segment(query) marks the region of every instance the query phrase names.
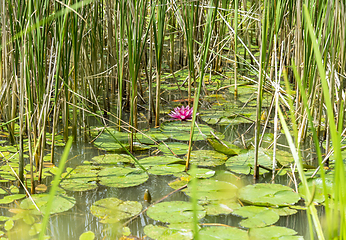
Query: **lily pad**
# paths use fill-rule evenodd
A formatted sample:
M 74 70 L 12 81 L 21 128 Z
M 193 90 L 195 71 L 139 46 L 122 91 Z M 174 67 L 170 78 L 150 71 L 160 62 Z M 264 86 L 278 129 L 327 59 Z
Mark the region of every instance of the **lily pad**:
M 99 218 L 100 218 L 102 223 L 116 223 L 124 219 L 126 219 L 131 217 L 137 214 L 142 210 L 142 206 L 139 202 L 133 201 L 123 201 L 119 199 L 115 198 L 106 198 L 95 202 L 91 207 L 90 210 L 93 215 Z
M 68 210 L 72 208 L 75 204 L 76 203 L 75 198 L 64 195 L 58 195 L 53 198 L 52 208 L 51 206 L 50 214 L 60 213 Z M 48 200 L 49 200 L 49 194 L 36 194 L 38 195 L 33 195 L 32 197 L 36 204 L 39 208 L 42 213 L 45 214 Z M 31 199 L 27 198 L 22 201 L 20 205 L 21 209 L 31 210 L 31 213 L 36 215 L 40 215 L 42 214 L 38 212 Z
M 191 203 L 190 202 L 178 201 L 174 201 L 170 202 L 162 202 L 155 205 L 154 205 L 148 209 L 147 214 L 152 219 L 160 221 L 164 223 L 178 223 L 191 222 L 193 216 L 193 212 L 192 211 L 193 207 Z M 206 213 L 200 205 L 197 205 L 197 218 L 199 219 L 203 218 L 206 214 Z
M 222 142 L 214 138 L 209 138 L 207 139 L 211 146 L 217 151 L 230 156 L 237 155 L 241 152 L 242 149 L 234 145 L 227 141 L 222 140 Z
M 12 195 L 6 196 L 2 199 L 0 200 L 0 204 L 6 204 L 11 203 L 16 200 L 21 199 L 27 196 L 24 194 L 14 194 Z
M 142 166 L 146 168 L 147 169 L 149 173 L 157 175 L 170 175 L 176 173 L 183 172 L 185 169 L 185 165 L 179 163 L 183 162 L 181 160 L 181 159 L 175 157 L 167 156 L 152 156 L 150 157 L 144 158 L 139 160 Z
M 216 215 L 225 214 L 229 214 L 238 209 L 242 207 L 236 199 L 221 199 L 219 200 L 212 200 L 208 202 L 207 203 L 206 205 L 202 204 L 201 204 L 204 208 L 206 212 L 207 215 L 215 216 Z
M 198 199 L 207 201 L 211 200 L 230 199 L 235 198 L 238 188 L 234 185 L 232 183 L 221 181 L 210 179 L 201 179 L 197 181 L 197 197 Z M 185 191 L 187 195 L 191 195 L 191 188 L 188 183 L 188 187 Z
M 111 168 L 106 168 L 102 170 L 98 173 L 100 184 L 111 187 L 123 188 L 128 187 L 136 186 L 141 184 L 148 180 L 148 176 L 142 169 L 134 168 L 109 167 Z
M 298 194 L 293 191 L 290 187 L 278 184 L 274 184 L 258 183 L 260 184 L 249 185 L 244 187 L 239 190 L 239 198 L 244 202 L 251 204 L 263 206 L 286 206 L 294 204 L 299 201 L 300 198 Z
M 92 190 L 97 188 L 97 176 L 98 170 L 95 169 L 95 166 L 87 165 L 80 165 L 82 166 L 78 166 L 74 169 L 63 175 L 65 177 L 60 184 L 61 187 L 67 190 L 72 191 L 85 191 Z
M 247 219 L 241 221 L 240 224 L 243 227 L 248 228 L 263 227 L 271 225 L 275 223 L 279 220 L 279 216 L 276 212 L 271 209 L 264 207 L 250 206 L 246 206 L 232 212 L 235 215 L 240 216 Z
M 197 150 L 191 152 L 190 161 L 190 163 L 199 166 L 208 166 L 213 167 L 221 165 L 225 163 L 227 159 L 227 156 L 224 154 L 211 150 Z
M 258 228 L 254 228 L 250 229 L 249 234 L 250 238 L 253 240 L 270 240 L 275 239 L 296 240 L 302 240 L 305 239 L 301 236 L 293 236 L 297 234 L 297 232 L 292 229 L 286 228 L 287 227 L 273 226 L 268 226 L 270 227 Z
M 187 171 L 189 172 L 187 173 L 194 177 L 199 178 L 209 178 L 213 176 L 214 176 L 215 173 L 216 172 L 210 169 L 204 168 L 196 168 L 192 170 Z
M 168 122 L 161 125 L 162 133 L 171 138 L 176 140 L 183 141 L 189 141 L 190 135 L 191 126 L 191 122 L 172 121 L 174 122 Z M 210 131 L 214 131 L 213 128 L 212 128 L 207 125 L 203 124 L 199 124 L 197 129 L 195 125 L 194 132 L 193 141 L 205 140 L 210 134 L 211 136 Z M 220 134 L 221 133 L 216 133 L 217 136 L 222 139 L 224 138 L 224 135 Z
M 231 157 L 227 160 L 226 165 L 226 166 L 230 171 L 241 174 L 249 174 L 251 169 L 253 168 L 254 160 L 254 150 L 249 150 L 248 152 L 240 154 L 237 156 Z M 263 150 L 259 150 L 258 157 L 258 164 L 262 165 L 266 167 L 271 168 L 272 164 L 272 160 L 269 156 L 265 154 Z M 260 174 L 262 174 L 268 172 L 267 170 L 260 168 Z
M 177 189 L 187 184 L 192 178 L 190 175 L 184 174 L 184 175 L 179 177 L 173 181 L 172 181 L 168 184 L 171 188 L 176 189 Z
M 310 193 L 313 193 L 313 198 L 312 202 L 321 203 L 325 201 L 325 196 L 323 192 L 323 182 L 321 178 L 309 178 L 307 181 L 309 189 L 310 189 Z M 333 184 L 332 180 L 326 179 L 325 182 L 325 184 L 327 188 L 327 195 L 332 197 L 333 199 L 334 197 Z M 306 199 L 306 195 L 305 188 L 301 186 L 303 185 L 300 183 L 298 188 L 300 196 L 303 198 L 307 201 L 311 201 L 311 199 Z
M 93 157 L 91 163 L 93 163 L 101 165 L 121 165 L 121 164 L 133 162 L 132 158 L 130 156 L 123 154 L 103 154 L 105 155 L 101 155 Z
M 245 240 L 249 239 L 247 231 L 245 231 L 235 227 L 203 227 L 199 232 L 199 238 L 202 240 L 221 240 L 219 239 L 228 240 L 235 240 L 233 239 Z
M 193 234 L 191 230 L 189 229 L 177 229 L 168 227 L 160 226 L 149 224 L 144 227 L 144 231 L 147 236 L 153 239 L 160 240 L 177 240 L 175 239 L 184 240 L 188 240 L 193 239 Z
M 169 138 L 164 134 L 162 133 L 160 129 L 154 128 L 151 129 L 147 131 L 143 131 L 143 134 L 139 133 L 136 134 L 136 138 L 140 143 L 147 144 L 156 144 L 155 142 L 168 140 L 167 139 Z
M 188 144 L 177 142 L 170 142 L 172 143 L 168 143 L 164 144 L 162 143 L 158 145 L 158 149 L 165 154 L 172 155 L 173 155 L 171 151 L 169 149 L 171 149 L 176 155 L 180 155 L 187 154 L 188 150 Z M 167 145 L 169 148 L 168 150 Z

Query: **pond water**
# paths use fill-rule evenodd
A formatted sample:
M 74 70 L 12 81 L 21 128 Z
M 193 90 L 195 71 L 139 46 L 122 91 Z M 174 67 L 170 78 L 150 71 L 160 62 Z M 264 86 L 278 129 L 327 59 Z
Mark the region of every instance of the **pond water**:
M 48 235 L 53 239 L 78 239 L 81 234 L 88 231 L 92 231 L 95 235 L 95 239 L 114 239 L 118 237 L 122 227 L 119 223 L 110 224 L 102 223 L 90 210 L 94 203 L 102 199 L 111 198 L 117 198 L 124 201 L 137 201 L 142 205 L 144 209 L 150 205 L 143 198 L 145 190 L 149 189 L 153 203 L 174 191 L 168 184 L 177 179 L 178 175 L 175 176 L 171 174 L 165 176 L 150 174 L 148 180 L 143 183 L 136 186 L 123 188 L 108 187 L 98 183 L 96 188 L 88 191 L 66 191 L 67 196 L 75 198 L 75 205 L 67 211 L 57 214 L 50 218 Z M 96 156 L 101 156 L 107 154 L 107 152 L 98 148 L 80 138 L 72 145 L 66 167 L 73 169 L 90 161 Z M 223 134 L 223 141 L 229 141 L 241 146 L 241 134 L 247 140 L 252 139 L 253 135 L 253 127 L 251 122 L 246 123 L 228 124 L 214 124 L 210 125 L 214 131 Z M 308 224 L 305 210 L 298 210 L 295 214 L 287 216 L 280 216 L 279 220 L 275 222 L 275 226 L 280 226 L 295 230 L 299 236 L 309 239 Z M 165 223 L 153 219 L 147 216 L 146 211 L 133 220 L 127 225 L 131 231 L 131 235 L 141 238 L 145 237 L 144 227 L 150 224 L 157 226 L 165 226 Z M 202 218 L 199 222 L 205 226 L 220 225 L 226 225 L 235 227 L 239 227 L 243 218 L 227 213 L 214 216 L 208 215 Z M 31 239 L 27 234 L 32 228 L 22 220 L 18 220 L 11 231 L 11 239 Z M 220 165 L 208 168 L 215 171 L 215 176 L 211 179 L 216 179 L 223 180 L 224 173 L 230 174 L 229 169 L 224 163 Z M 165 202 L 170 201 L 190 201 L 190 197 L 184 191 L 179 191 L 162 200 Z M 294 189 L 295 187 L 292 178 L 288 174 L 278 175 L 275 179 L 275 183 L 286 185 Z M 194 141 L 193 150 L 212 150 L 213 148 L 206 140 Z M 151 155 L 163 155 L 154 147 L 150 149 L 134 154 L 140 160 Z M 12 216 L 17 211 L 11 210 L 18 207 L 17 203 L 12 203 L 0 209 L 2 216 Z M 252 175 L 236 175 L 240 180 L 242 186 L 253 184 L 253 180 Z M 271 183 L 271 172 L 260 176 L 258 183 Z M 308 163 L 314 157 L 313 150 L 310 149 L 302 152 Z M 284 147 L 280 147 L 286 144 L 285 137 L 282 135 L 279 140 L 279 149 L 284 150 L 288 149 Z M 200 121 L 208 122 L 219 113 L 201 117 Z M 56 147 L 56 159 L 59 159 L 64 147 Z M 166 139 L 165 143 L 177 142 L 186 143 L 186 141 L 181 141 Z M 48 185 L 53 177 L 49 177 L 44 181 Z M 263 146 L 269 146 L 265 139 Z M 273 132 L 269 127 L 268 133 Z M 207 111 L 201 111 L 201 115 Z M 8 182 L 4 186 L 9 187 Z M 221 111 L 226 111 L 229 109 L 224 109 Z M 40 218 L 36 215 L 35 219 Z M 297 238 L 287 238 L 290 239 L 299 239 Z

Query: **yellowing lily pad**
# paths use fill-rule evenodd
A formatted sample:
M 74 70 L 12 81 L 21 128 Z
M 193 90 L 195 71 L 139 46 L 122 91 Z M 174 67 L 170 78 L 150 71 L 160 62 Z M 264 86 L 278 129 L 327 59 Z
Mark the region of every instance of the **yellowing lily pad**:
M 131 217 L 137 214 L 142 210 L 142 206 L 139 202 L 133 201 L 123 201 L 119 199 L 115 198 L 106 198 L 95 202 L 91 207 L 90 210 L 93 215 L 99 218 L 100 218 L 102 223 L 116 223 L 124 219 L 126 219 Z
M 164 223 L 178 223 L 191 222 L 193 214 L 192 210 L 193 208 L 191 203 L 190 202 L 178 201 L 173 201 L 171 202 L 162 202 L 157 204 L 153 206 L 148 209 L 147 214 L 152 219 L 160 221 Z M 197 205 L 197 218 L 199 219 L 203 218 L 206 214 L 206 213 L 200 205 Z
M 109 167 L 111 168 L 106 168 L 102 170 L 98 173 L 100 184 L 111 187 L 123 188 L 127 187 L 136 186 L 141 184 L 148 180 L 148 176 L 143 170 L 135 168 L 134 168 Z
M 263 206 L 286 206 L 294 204 L 299 201 L 300 198 L 298 194 L 293 191 L 290 187 L 278 184 L 274 184 L 258 183 L 260 184 L 249 185 L 244 187 L 239 190 L 239 198 L 244 202 L 251 204 Z
M 233 214 L 247 219 L 241 221 L 240 224 L 243 227 L 247 228 L 264 227 L 273 224 L 279 220 L 279 215 L 274 211 L 270 209 L 265 207 L 250 206 L 246 206 L 234 211 Z
M 237 239 L 241 240 L 245 240 L 249 239 L 247 231 L 245 231 L 235 227 L 203 227 L 199 232 L 199 239 L 204 240 L 221 240 L 219 239 L 226 240 L 233 240 Z
M 193 164 L 199 166 L 211 166 L 213 167 L 221 165 L 225 163 L 227 159 L 227 156 L 224 154 L 220 153 L 216 151 L 210 150 L 197 150 L 191 152 L 190 160 L 190 164 Z

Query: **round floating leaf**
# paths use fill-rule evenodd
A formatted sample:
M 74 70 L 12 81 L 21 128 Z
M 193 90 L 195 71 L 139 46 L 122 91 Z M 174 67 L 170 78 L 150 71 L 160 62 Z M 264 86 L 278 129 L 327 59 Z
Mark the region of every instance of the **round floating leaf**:
M 292 215 L 297 213 L 297 211 L 298 210 L 287 207 L 271 208 L 273 207 L 269 208 L 276 212 L 279 216 L 287 216 Z
M 106 155 L 101 155 L 93 157 L 91 163 L 93 163 L 103 165 L 115 165 L 119 164 L 130 163 L 133 161 L 130 156 L 123 154 L 104 154 Z
M 82 233 L 79 238 L 79 240 L 93 240 L 95 239 L 95 235 L 92 231 L 89 231 Z
M 245 240 L 249 239 L 247 231 L 242 230 L 234 227 L 203 227 L 199 232 L 199 238 L 202 240 L 221 240 L 219 239 L 228 240 L 235 240 L 233 239 Z
M 51 206 L 50 214 L 60 213 L 68 210 L 72 208 L 75 204 L 75 198 L 64 195 L 58 195 L 53 198 L 52 208 Z M 33 195 L 32 197 L 36 204 L 39 208 L 42 213 L 45 214 L 48 200 L 49 200 L 49 194 L 36 194 L 38 195 Z M 22 201 L 20 205 L 21 209 L 31 210 L 32 214 L 41 215 L 33 204 L 31 199 L 27 198 Z
M 251 204 L 265 206 L 285 206 L 294 204 L 299 201 L 300 198 L 298 194 L 293 191 L 290 187 L 278 184 L 274 184 L 258 183 L 260 184 L 249 185 L 244 187 L 239 190 L 239 198 L 244 202 Z
M 323 189 L 323 182 L 321 178 L 309 178 L 307 181 L 310 192 L 314 192 L 313 198 L 313 202 L 320 203 L 321 203 L 325 201 L 325 197 Z M 334 197 L 333 184 L 332 180 L 326 179 L 325 182 L 327 193 L 327 195 L 330 195 L 333 199 Z M 299 192 L 300 196 L 308 201 L 310 201 L 310 199 L 306 199 L 306 194 L 305 189 L 300 182 L 299 187 Z
M 121 220 L 129 218 L 137 214 L 142 210 L 142 206 L 139 202 L 133 201 L 123 201 L 119 199 L 115 198 L 106 198 L 95 202 L 91 207 L 90 210 L 93 215 L 99 218 L 100 218 L 102 223 L 115 223 L 121 221 Z
M 96 180 L 97 182 L 97 174 L 98 170 L 94 166 L 88 165 L 81 165 L 70 171 L 68 171 L 67 175 L 65 172 L 63 176 L 65 177 L 60 184 L 61 187 L 67 190 L 72 191 L 84 191 L 96 189 L 97 187 Z
M 147 212 L 147 215 L 151 218 L 162 222 L 175 223 L 191 222 L 193 215 L 192 209 L 193 209 L 192 205 L 190 202 L 178 201 L 174 201 L 170 202 L 162 202 L 155 205 L 149 208 Z M 197 205 L 197 218 L 199 219 L 203 218 L 206 214 L 206 213 L 200 205 Z
M 253 169 L 254 150 L 249 150 L 249 151 L 238 155 L 238 156 L 231 157 L 227 160 L 226 165 L 227 169 L 228 169 L 233 172 L 241 174 L 249 174 L 249 171 L 252 167 Z M 272 160 L 268 155 L 264 153 L 264 151 L 260 149 L 258 153 L 258 163 L 266 167 L 271 168 L 272 164 Z M 267 170 L 260 168 L 260 174 L 262 174 L 268 172 Z
M 173 164 L 182 162 L 182 160 L 178 158 L 169 156 L 152 156 L 150 157 L 144 158 L 139 160 L 139 161 L 143 167 L 147 169 L 149 173 L 157 175 L 170 175 L 176 173 L 183 172 L 185 169 L 185 165 L 181 164 Z
M 222 140 L 222 142 L 214 138 L 209 138 L 207 139 L 210 144 L 215 150 L 224 154 L 232 156 L 233 155 L 238 155 L 241 151 L 242 149 L 234 145 L 227 141 Z
M 136 134 L 136 138 L 140 143 L 147 144 L 156 144 L 155 141 L 157 142 L 160 141 L 164 141 L 168 139 L 168 137 L 164 134 L 162 133 L 160 129 L 154 128 L 151 129 L 147 131 L 143 131 L 143 134 L 139 133 Z
M 215 172 L 215 171 L 205 168 L 196 168 L 192 170 L 187 171 L 189 172 L 187 173 L 194 177 L 199 178 L 209 178 L 213 176 L 214 176 Z
M 135 168 L 126 168 L 116 167 L 112 167 L 110 168 L 106 168 L 102 170 L 98 173 L 100 184 L 111 187 L 123 188 L 127 187 L 136 186 L 141 184 L 148 180 L 148 176 L 143 170 Z
M 12 229 L 14 225 L 14 221 L 10 219 L 6 221 L 4 225 L 4 229 L 7 231 L 11 230 Z
M 229 214 L 233 212 L 235 210 L 240 208 L 241 206 L 238 201 L 235 200 L 237 199 L 222 199 L 218 200 L 212 200 L 205 205 L 203 205 L 207 215 L 214 215 L 212 216 L 223 214 Z
M 8 194 L 8 192 L 1 188 L 0 189 L 0 194 Z
M 162 133 L 173 139 L 181 141 L 189 141 L 190 135 L 191 126 L 191 122 L 173 121 L 172 122 L 168 122 L 161 125 Z M 193 141 L 204 140 L 210 135 L 210 131 L 214 131 L 213 128 L 209 127 L 208 125 L 200 124 L 199 123 L 198 127 L 199 128 L 195 127 L 194 132 Z M 224 138 L 224 135 L 220 134 L 221 133 L 216 133 L 217 136 L 222 139 Z
M 173 181 L 168 184 L 171 188 L 176 189 L 177 189 L 187 184 L 192 178 L 190 175 L 184 174 L 183 176 L 179 177 Z
M 292 229 L 286 228 L 287 227 L 273 226 L 268 226 L 270 227 L 258 228 L 254 228 L 250 229 L 249 234 L 251 240 L 269 240 L 274 239 L 299 240 L 303 240 L 304 238 L 300 236 L 293 236 L 297 234 L 297 232 Z
M 279 215 L 274 211 L 268 208 L 263 207 L 251 206 L 244 206 L 246 207 L 242 207 L 239 209 L 234 211 L 233 214 L 236 215 L 240 216 L 247 219 L 241 221 L 240 224 L 241 226 L 246 228 L 263 227 L 273 224 L 279 220 Z
M 169 227 L 157 226 L 151 224 L 144 226 L 144 231 L 147 236 L 153 239 L 160 240 L 177 240 L 175 239 L 184 240 L 188 240 L 193 239 L 193 234 L 191 230 L 183 229 L 173 229 Z
M 197 190 L 198 188 L 197 195 L 198 199 L 203 200 L 212 200 L 229 199 L 233 198 L 236 196 L 238 188 L 234 185 L 232 183 L 221 181 L 210 179 L 201 179 L 197 181 Z M 191 188 L 188 184 L 188 188 L 186 189 L 186 193 L 187 195 L 191 195 Z
M 0 200 L 0 204 L 6 204 L 11 203 L 16 200 L 21 199 L 27 196 L 24 194 L 14 194 L 12 195 L 6 196 L 2 199 Z
M 210 150 L 197 150 L 191 152 L 190 161 L 190 163 L 195 165 L 202 166 L 211 166 L 213 167 L 224 164 L 226 162 L 227 158 L 228 157 L 224 154 L 220 153 L 216 151 Z
M 166 143 L 166 145 L 162 143 L 158 145 L 158 149 L 162 152 L 169 155 L 173 155 L 171 151 L 166 147 L 168 146 L 176 155 L 180 155 L 187 154 L 188 150 L 188 144 L 177 142 L 172 142 L 170 143 Z

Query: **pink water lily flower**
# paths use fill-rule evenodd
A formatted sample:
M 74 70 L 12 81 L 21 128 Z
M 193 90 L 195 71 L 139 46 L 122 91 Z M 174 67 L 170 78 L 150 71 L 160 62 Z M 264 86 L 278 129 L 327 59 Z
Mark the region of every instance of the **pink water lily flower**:
M 185 121 L 187 120 L 191 120 L 192 118 L 193 111 L 193 107 L 185 106 L 187 107 L 181 106 L 183 107 L 177 107 L 173 109 L 175 110 L 170 112 L 172 113 L 168 114 L 168 115 L 174 119 L 177 120 Z

